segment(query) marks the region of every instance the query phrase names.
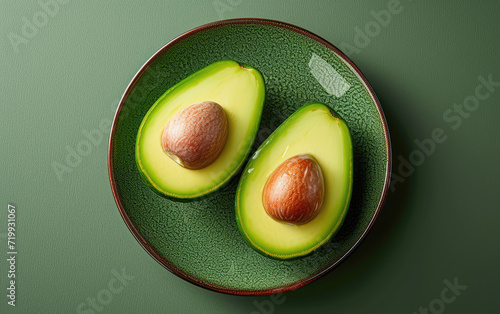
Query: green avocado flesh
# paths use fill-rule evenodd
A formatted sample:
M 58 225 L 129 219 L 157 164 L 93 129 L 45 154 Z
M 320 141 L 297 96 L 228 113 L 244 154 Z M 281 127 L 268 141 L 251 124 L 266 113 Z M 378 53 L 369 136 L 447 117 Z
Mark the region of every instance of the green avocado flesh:
M 146 114 L 139 128 L 136 143 L 136 161 L 139 171 L 146 182 L 153 190 L 161 195 L 177 199 L 188 199 L 200 197 L 216 190 L 222 186 L 234 175 L 243 164 L 251 149 L 260 121 L 265 94 L 264 82 L 260 73 L 255 69 L 246 65 L 241 65 L 234 61 L 226 60 L 214 63 L 202 69 L 183 80 L 170 89 L 158 99 Z M 212 101 L 218 103 L 225 111 L 228 122 L 228 133 L 226 142 L 222 151 L 215 161 L 203 169 L 191 170 L 182 167 L 164 153 L 161 143 L 162 133 L 166 125 L 175 114 L 190 105 L 205 101 Z
M 318 103 L 304 105 L 280 125 L 258 149 L 251 158 L 244 170 L 238 186 L 236 198 L 236 216 L 239 229 L 248 244 L 258 251 L 268 256 L 280 259 L 287 259 L 302 256 L 308 254 L 329 240 L 340 228 L 348 209 L 351 195 L 353 178 L 353 158 L 351 138 L 345 121 L 338 117 L 325 105 Z M 323 172 L 325 188 L 324 199 L 318 215 L 311 221 L 302 225 L 292 225 L 276 221 L 267 214 L 262 203 L 263 190 L 268 178 L 278 166 L 286 160 L 300 154 L 307 154 L 313 157 L 317 161 Z

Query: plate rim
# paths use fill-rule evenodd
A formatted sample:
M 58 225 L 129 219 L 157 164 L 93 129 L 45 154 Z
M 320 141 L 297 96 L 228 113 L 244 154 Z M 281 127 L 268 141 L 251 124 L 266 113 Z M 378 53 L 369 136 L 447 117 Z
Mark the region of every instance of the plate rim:
M 178 277 L 198 286 L 209 290 L 227 294 L 253 296 L 264 296 L 292 291 L 308 284 L 327 274 L 347 258 L 359 245 L 365 238 L 373 226 L 385 203 L 389 191 L 392 166 L 392 149 L 387 121 L 379 100 L 366 78 L 354 63 L 342 52 L 338 48 L 321 37 L 305 29 L 292 24 L 276 20 L 259 18 L 238 18 L 216 21 L 199 26 L 185 32 L 171 40 L 154 53 L 141 67 L 127 86 L 120 100 L 113 119 L 108 145 L 108 173 L 113 197 L 124 222 L 136 240 L 150 256 L 166 269 Z M 138 231 L 128 215 L 120 199 L 113 170 L 113 163 L 114 135 L 116 131 L 117 121 L 125 102 L 133 88 L 152 63 L 158 58 L 179 42 L 202 31 L 234 24 L 254 24 L 272 26 L 288 29 L 313 39 L 331 50 L 348 65 L 365 87 L 377 108 L 383 127 L 387 158 L 384 185 L 377 207 L 372 218 L 363 233 L 350 249 L 335 262 L 323 270 L 313 275 L 290 284 L 280 287 L 262 290 L 247 290 L 230 288 L 216 284 L 206 282 L 186 273 L 161 256 Z

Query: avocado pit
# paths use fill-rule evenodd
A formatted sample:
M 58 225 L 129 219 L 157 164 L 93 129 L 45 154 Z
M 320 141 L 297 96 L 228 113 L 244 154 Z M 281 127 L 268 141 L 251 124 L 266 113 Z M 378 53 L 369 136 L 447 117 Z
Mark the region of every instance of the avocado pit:
M 300 225 L 308 223 L 317 216 L 323 202 L 324 194 L 324 181 L 322 171 L 318 163 L 309 155 L 301 154 L 290 158 L 285 161 L 275 169 L 267 181 L 264 188 L 263 195 L 263 203 L 266 213 L 275 220 L 284 223 L 295 225 Z
M 170 158 L 183 167 L 194 170 L 201 169 L 206 167 L 216 160 L 222 151 L 226 142 L 228 129 L 227 117 L 223 109 L 218 103 L 211 101 L 205 101 L 190 105 L 179 112 L 168 122 L 163 131 L 161 139 L 162 147 L 164 151 Z

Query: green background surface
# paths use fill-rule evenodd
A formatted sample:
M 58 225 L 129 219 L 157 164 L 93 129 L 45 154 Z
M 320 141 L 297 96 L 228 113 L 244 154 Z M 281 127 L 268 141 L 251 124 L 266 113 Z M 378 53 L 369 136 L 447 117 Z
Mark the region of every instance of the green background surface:
M 480 76 L 500 82 L 499 1 L 404 1 L 380 24 L 376 18 L 378 12 L 391 9 L 393 1 L 280 1 L 236 0 L 188 1 L 149 1 L 126 3 L 120 1 L 86 2 L 68 1 L 44 21 L 38 1 L 0 1 L 0 240 L 0 292 L 0 312 L 77 313 L 80 305 L 105 294 L 116 273 L 127 273 L 126 284 L 97 308 L 99 313 L 413 313 L 429 307 L 436 313 L 499 313 L 500 307 L 498 281 L 500 277 L 498 239 L 500 169 L 497 163 L 499 152 L 500 87 L 482 88 L 481 92 L 488 93 L 471 112 L 464 112 L 460 124 L 444 117 L 460 117 L 447 111 L 474 97 Z M 310 30 L 345 51 L 365 75 L 379 97 L 388 120 L 393 146 L 393 173 L 405 182 L 395 181 L 379 220 L 357 250 L 342 264 L 320 280 L 277 298 L 228 296 L 197 287 L 169 273 L 143 250 L 125 226 L 111 194 L 107 171 L 107 142 L 110 123 L 120 97 L 133 76 L 147 59 L 164 44 L 189 29 L 216 20 L 237 17 L 257 17 L 281 20 Z M 7 204 L 17 207 L 16 308 L 7 305 Z M 69 149 L 75 148 L 91 130 L 103 136 L 70 172 L 57 175 L 53 168 L 53 162 L 64 163 Z M 401 162 L 415 157 L 419 148 L 416 142 L 429 138 L 436 127 L 445 131 L 447 141 L 435 144 L 435 148 L 408 173 Z M 23 35 L 24 24 L 37 18 L 43 25 L 22 42 L 11 43 L 12 34 Z M 446 290 L 444 296 L 450 303 L 440 301 L 446 283 L 456 281 L 466 288 L 453 298 L 453 292 Z M 79 309 L 92 313 L 85 304 Z M 370 34 L 363 41 L 361 32 Z

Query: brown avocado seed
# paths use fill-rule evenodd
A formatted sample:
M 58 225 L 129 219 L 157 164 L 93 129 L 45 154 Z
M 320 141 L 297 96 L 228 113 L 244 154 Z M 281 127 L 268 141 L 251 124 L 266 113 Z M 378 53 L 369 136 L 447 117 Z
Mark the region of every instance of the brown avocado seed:
M 318 163 L 310 155 L 301 154 L 288 159 L 275 169 L 265 184 L 263 195 L 263 203 L 265 210 L 269 216 L 278 221 L 285 223 L 296 225 L 304 224 L 309 222 L 317 216 L 323 202 L 324 192 L 324 181 L 322 171 Z
M 162 148 L 167 155 L 180 165 L 186 168 L 195 170 L 204 168 L 216 160 L 223 149 L 226 142 L 228 131 L 228 124 L 226 115 L 223 108 L 217 103 L 209 101 L 192 104 L 179 112 L 169 121 L 164 129 L 161 139 Z

